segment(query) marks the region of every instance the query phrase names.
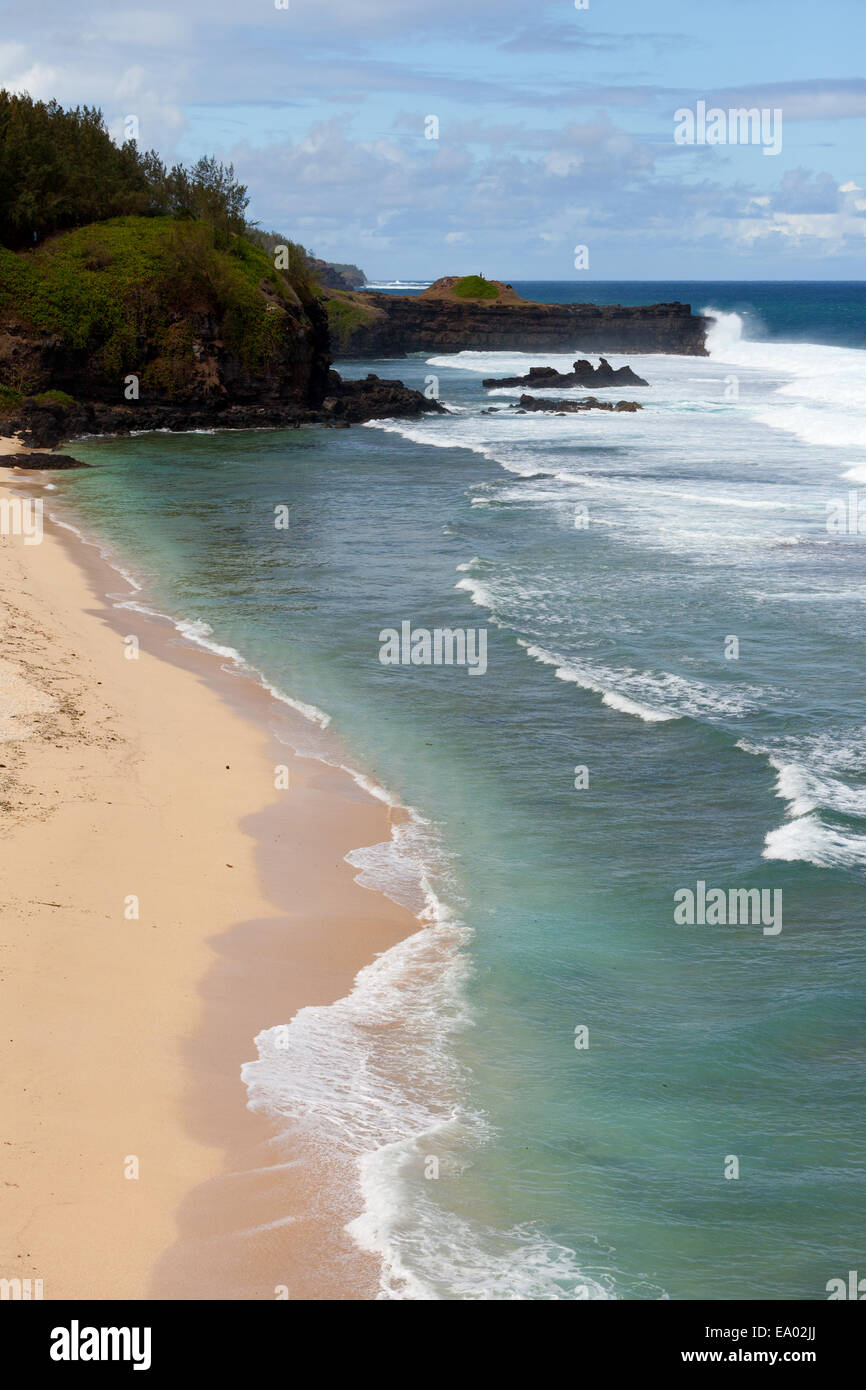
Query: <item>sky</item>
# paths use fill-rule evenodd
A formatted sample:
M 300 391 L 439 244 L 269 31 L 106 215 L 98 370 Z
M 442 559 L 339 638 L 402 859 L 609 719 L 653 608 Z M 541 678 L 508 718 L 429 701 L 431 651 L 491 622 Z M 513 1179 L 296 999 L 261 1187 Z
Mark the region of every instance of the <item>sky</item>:
M 113 0 L 0 0 L 0 86 L 68 104 L 99 105 L 116 139 L 130 116 L 137 117 L 140 147 L 157 149 L 167 163 L 216 153 L 249 188 L 251 220 L 294 239 L 325 259 L 357 263 L 372 280 L 477 273 L 500 279 L 866 279 L 866 76 L 866 0 L 537 0 L 240 0 L 158 0 L 121 7 Z M 775 121 L 777 153 L 732 140 L 724 121 L 724 143 L 677 143 L 675 112 L 697 112 L 701 102 L 711 109 L 756 108 Z

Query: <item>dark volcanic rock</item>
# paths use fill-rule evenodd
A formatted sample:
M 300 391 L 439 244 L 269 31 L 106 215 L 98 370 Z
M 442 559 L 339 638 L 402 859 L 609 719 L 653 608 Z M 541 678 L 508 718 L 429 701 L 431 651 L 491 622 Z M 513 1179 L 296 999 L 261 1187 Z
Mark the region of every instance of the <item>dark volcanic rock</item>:
M 448 413 L 440 403 L 396 380 L 384 380 L 372 373 L 362 380 L 342 380 L 337 372 L 330 371 L 328 381 L 328 394 L 322 404 L 321 413 L 337 422 L 352 423 L 393 416 L 416 416 L 426 413 Z
M 618 412 L 633 412 L 643 408 L 638 402 L 622 401 L 614 403 L 600 400 L 591 396 L 576 400 L 570 399 L 549 399 L 539 398 L 524 394 L 512 408 L 517 409 L 520 413 L 536 411 L 544 411 L 558 413 L 578 413 L 594 409 Z
M 23 442 L 31 448 L 50 449 L 69 439 L 88 435 L 121 434 L 157 430 L 281 428 L 321 423 L 344 426 L 370 419 L 447 412 L 438 402 L 396 380 L 382 380 L 372 374 L 362 381 L 343 381 L 336 371 L 327 372 L 326 395 L 317 405 L 299 405 L 296 401 L 237 404 L 218 398 L 210 402 L 151 405 L 141 401 L 118 406 L 97 402 L 65 404 L 49 400 L 25 399 L 18 411 L 3 418 L 0 429 L 8 435 L 20 431 Z
M 587 359 L 575 360 L 572 373 L 560 373 L 553 367 L 532 367 L 525 376 L 483 380 L 482 385 L 486 388 L 524 385 L 569 387 L 574 386 L 589 386 L 602 387 L 618 385 L 648 386 L 649 382 L 639 377 L 629 366 L 613 369 L 605 357 L 600 357 L 599 366 L 595 369 Z
M 105 369 L 96 344 L 75 347 L 60 334 L 43 332 L 10 314 L 0 321 L 0 386 L 24 378 L 34 393 L 0 418 L 0 433 L 19 433 L 31 449 L 53 449 L 65 440 L 86 435 L 119 434 L 156 430 L 275 428 L 320 423 L 344 426 L 374 418 L 444 411 L 438 403 L 396 381 L 368 377 L 366 381 L 344 381 L 330 368 L 331 356 L 327 314 L 316 296 L 310 296 L 305 302 L 268 305 L 280 322 L 276 346 L 265 361 L 251 365 L 239 349 L 228 347 L 220 320 L 204 313 L 193 316 L 189 326 L 194 336 L 182 383 L 149 372 L 158 346 L 145 341 L 140 344 L 140 397 L 136 400 L 125 399 L 126 376 Z M 267 300 L 270 288 L 263 282 L 261 292 Z
M 705 338 L 710 319 L 692 314 L 689 305 L 678 302 L 641 306 L 600 306 L 579 303 L 566 305 L 430 298 L 364 291 L 343 299 L 351 307 L 340 333 L 340 355 L 353 358 L 398 357 L 416 352 L 449 353 L 462 351 L 573 352 L 577 348 L 592 352 L 706 355 Z
M 42 471 L 58 469 L 63 470 L 78 468 L 88 468 L 93 466 L 68 455 L 42 452 L 20 452 L 4 460 L 6 466 L 10 466 Z

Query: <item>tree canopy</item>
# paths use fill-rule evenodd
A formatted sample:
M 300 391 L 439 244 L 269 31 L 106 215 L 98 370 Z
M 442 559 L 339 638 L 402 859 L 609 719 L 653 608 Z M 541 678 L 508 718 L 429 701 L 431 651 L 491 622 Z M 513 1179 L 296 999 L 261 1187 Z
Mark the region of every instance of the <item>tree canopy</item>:
M 213 157 L 203 157 L 189 168 L 177 163 L 168 171 L 155 151 L 140 152 L 135 141 L 114 145 L 99 108 L 84 106 L 64 110 L 57 101 L 43 102 L 0 89 L 0 244 L 15 248 L 33 244 L 56 232 L 123 215 L 165 216 L 206 221 L 213 227 L 217 242 L 226 244 L 233 233 L 244 233 L 248 190 L 235 179 L 233 165 L 224 166 Z

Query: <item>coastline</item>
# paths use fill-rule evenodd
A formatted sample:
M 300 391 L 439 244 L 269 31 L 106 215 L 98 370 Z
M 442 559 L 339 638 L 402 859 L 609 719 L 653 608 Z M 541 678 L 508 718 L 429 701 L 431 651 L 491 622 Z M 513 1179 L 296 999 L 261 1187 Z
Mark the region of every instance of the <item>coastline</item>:
M 342 1227 L 361 1210 L 355 1163 L 247 1108 L 240 1066 L 256 1059 L 255 1034 L 288 1021 L 306 1004 L 327 1005 L 349 993 L 359 970 L 420 925 L 408 910 L 358 884 L 345 854 L 387 839 L 400 814 L 371 796 L 346 772 L 294 754 L 277 733 L 300 717 L 217 656 L 182 641 L 172 623 L 110 606 L 103 596 L 117 588 L 117 572 L 75 533 L 47 523 L 41 545 L 26 545 L 21 535 L 0 537 L 6 607 L 0 661 L 5 705 L 17 716 L 2 750 L 4 828 L 0 848 L 8 890 L 0 979 L 8 1025 L 3 1087 L 6 1122 L 0 1172 L 7 1195 L 0 1233 L 0 1276 L 42 1279 L 44 1298 L 375 1298 L 379 1261 L 361 1252 Z M 3 478 L 1 497 L 44 485 L 44 476 L 13 472 Z M 123 637 L 135 634 L 141 643 L 139 659 L 125 659 Z M 288 789 L 275 788 L 275 767 L 288 767 Z M 16 441 L 2 441 L 8 467 Z

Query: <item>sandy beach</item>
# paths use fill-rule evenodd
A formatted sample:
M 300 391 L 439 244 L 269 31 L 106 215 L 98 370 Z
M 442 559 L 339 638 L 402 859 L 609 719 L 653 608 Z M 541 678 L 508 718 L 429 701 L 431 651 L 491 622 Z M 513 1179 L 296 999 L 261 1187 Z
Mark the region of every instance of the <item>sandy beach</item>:
M 41 1279 L 45 1298 L 369 1298 L 378 1290 L 377 1262 L 360 1253 L 341 1228 L 360 1209 L 350 1160 L 310 1148 L 301 1135 L 279 1138 L 270 1120 L 249 1113 L 239 1068 L 256 1057 L 255 1033 L 288 1020 L 305 1004 L 331 1002 L 349 992 L 358 969 L 418 926 L 411 914 L 355 883 L 344 856 L 350 849 L 388 839 L 390 812 L 344 773 L 293 755 L 273 737 L 274 720 L 285 716 L 262 688 L 181 640 L 171 624 L 113 608 L 103 595 L 122 587 L 97 550 L 46 521 L 42 543 L 29 545 L 21 535 L 0 535 L 0 574 L 5 601 L 0 618 L 0 861 L 5 889 L 0 964 L 3 1021 L 0 1277 Z M 9 466 L 16 444 L 6 439 L 0 501 L 25 492 L 40 496 L 49 474 L 18 474 Z M 280 765 L 289 766 L 289 789 L 274 785 Z

